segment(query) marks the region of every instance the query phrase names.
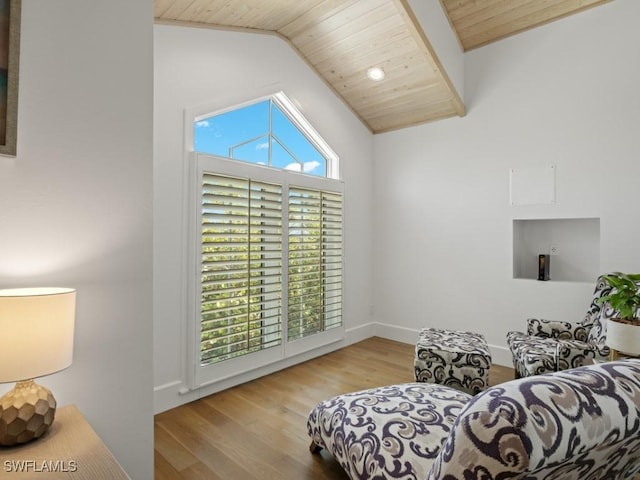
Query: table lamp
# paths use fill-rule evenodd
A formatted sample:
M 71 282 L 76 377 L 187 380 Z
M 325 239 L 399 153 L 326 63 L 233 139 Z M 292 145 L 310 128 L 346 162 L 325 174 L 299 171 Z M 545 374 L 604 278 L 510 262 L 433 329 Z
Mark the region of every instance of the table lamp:
M 56 408 L 56 400 L 48 389 L 36 383 L 32 379 L 60 371 L 71 365 L 73 353 L 76 290 L 65 288 L 22 288 L 0 290 L 0 383 L 17 382 L 14 388 L 0 398 L 0 446 L 10 446 L 25 443 L 42 436 L 53 422 Z

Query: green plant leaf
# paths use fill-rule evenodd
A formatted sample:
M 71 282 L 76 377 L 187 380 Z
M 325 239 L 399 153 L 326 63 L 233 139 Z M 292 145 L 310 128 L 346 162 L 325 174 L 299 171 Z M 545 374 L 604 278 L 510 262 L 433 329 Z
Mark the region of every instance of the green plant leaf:
M 638 317 L 640 306 L 640 274 L 627 274 L 616 272 L 615 274 L 603 276 L 612 289 L 610 293 L 601 297 L 597 302 L 601 304 L 607 302 L 617 311 L 621 318 L 631 320 Z

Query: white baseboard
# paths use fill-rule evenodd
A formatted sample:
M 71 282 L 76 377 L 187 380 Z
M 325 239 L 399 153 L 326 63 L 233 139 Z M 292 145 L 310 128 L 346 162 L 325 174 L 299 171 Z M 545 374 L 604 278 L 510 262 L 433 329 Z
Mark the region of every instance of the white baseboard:
M 384 338 L 404 343 L 416 345 L 419 335 L 419 329 L 413 329 L 380 323 L 375 323 L 375 335 Z
M 345 336 L 343 340 L 330 344 L 260 368 L 193 390 L 189 390 L 185 381 L 179 380 L 169 382 L 154 388 L 154 415 L 228 388 L 247 382 L 331 352 L 366 339 L 375 335 L 375 324 L 369 323 L 357 327 L 345 330 Z
M 354 328 L 345 329 L 346 339 L 347 346 L 348 345 L 359 342 L 376 335 L 375 332 L 376 324 L 371 322 Z
M 348 346 L 374 336 L 388 339 L 408 344 L 415 344 L 419 335 L 419 329 L 414 329 L 392 325 L 371 322 L 354 328 L 345 329 L 345 339 L 331 344 L 261 368 L 194 390 L 189 390 L 184 382 L 180 380 L 169 382 L 154 388 L 154 414 L 160 413 L 225 389 L 250 381 L 277 371 Z M 510 352 L 506 347 L 493 345 L 489 345 L 492 356 L 492 363 L 512 367 L 512 360 Z
M 513 368 L 513 362 L 512 355 L 510 351 L 507 347 L 493 345 L 489 345 L 492 357 L 492 363 L 498 365 Z
M 413 344 L 417 341 L 419 334 L 419 329 L 414 329 L 379 323 L 375 323 L 375 335 L 385 338 L 404 343 Z M 513 367 L 512 358 L 510 351 L 507 347 L 489 344 L 489 348 L 492 356 L 492 363 L 502 366 Z

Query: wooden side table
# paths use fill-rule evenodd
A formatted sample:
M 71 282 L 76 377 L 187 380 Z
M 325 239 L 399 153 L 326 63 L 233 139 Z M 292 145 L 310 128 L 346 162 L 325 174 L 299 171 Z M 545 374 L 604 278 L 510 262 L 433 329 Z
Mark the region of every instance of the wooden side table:
M 610 358 L 609 356 L 610 361 L 612 361 L 620 359 L 640 359 L 640 356 L 628 354 L 623 352 L 621 352 L 615 349 L 610 347 Z
M 48 432 L 38 439 L 22 445 L 10 447 L 0 447 L 0 477 L 9 479 L 70 479 L 103 480 L 125 480 L 130 479 L 75 405 L 68 405 L 57 409 L 55 419 Z

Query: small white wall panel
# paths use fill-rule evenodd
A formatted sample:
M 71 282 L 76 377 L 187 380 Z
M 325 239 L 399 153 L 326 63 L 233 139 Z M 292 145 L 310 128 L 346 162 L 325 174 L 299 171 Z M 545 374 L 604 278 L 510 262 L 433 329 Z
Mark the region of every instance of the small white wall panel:
M 515 169 L 510 169 L 510 205 L 525 205 L 554 204 L 556 200 L 556 169 L 554 164 L 542 167 L 531 167 Z

